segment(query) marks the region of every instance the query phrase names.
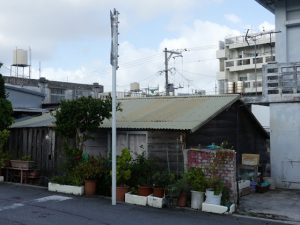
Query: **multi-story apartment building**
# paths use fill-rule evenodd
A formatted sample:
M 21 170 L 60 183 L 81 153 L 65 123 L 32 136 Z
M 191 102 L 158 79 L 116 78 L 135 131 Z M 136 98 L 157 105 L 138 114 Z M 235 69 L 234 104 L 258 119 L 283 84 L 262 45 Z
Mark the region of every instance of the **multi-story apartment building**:
M 103 86 L 97 83 L 91 84 L 84 84 L 67 82 L 55 81 L 51 81 L 46 79 L 42 77 L 39 79 L 31 79 L 19 77 L 9 76 L 3 76 L 5 83 L 11 85 L 24 88 L 44 94 L 45 96 L 43 103 L 45 105 L 58 104 L 62 100 L 69 100 L 76 99 L 82 96 L 91 96 L 95 98 L 99 98 L 99 94 L 103 92 Z
M 246 95 L 262 95 L 262 66 L 269 62 L 275 61 L 275 34 L 272 32 L 263 32 L 261 33 L 249 34 L 241 36 L 226 38 L 225 41 L 220 41 L 219 49 L 216 53 L 216 56 L 219 61 L 219 71 L 217 74 L 219 94 L 230 93 L 242 93 Z

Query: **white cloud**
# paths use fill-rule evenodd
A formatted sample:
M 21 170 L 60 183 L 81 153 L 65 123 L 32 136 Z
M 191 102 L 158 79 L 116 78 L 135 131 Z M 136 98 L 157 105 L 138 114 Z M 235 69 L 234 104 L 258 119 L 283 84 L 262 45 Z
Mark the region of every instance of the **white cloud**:
M 239 32 L 212 22 L 196 20 L 191 26 L 186 26 L 183 28 L 178 28 L 179 35 L 175 38 L 163 40 L 156 49 L 144 48 L 136 48 L 134 44 L 127 42 L 121 42 L 119 50 L 120 57 L 119 62 L 120 67 L 117 73 L 117 89 L 120 91 L 129 90 L 130 83 L 135 82 L 139 82 L 142 88 L 160 86 L 160 91 L 164 91 L 165 74 L 158 72 L 164 70 L 164 57 L 163 50 L 166 46 L 169 50 L 186 48 L 189 50 L 182 52 L 183 58 L 171 58 L 169 62 L 169 68 L 176 67 L 176 73 L 173 69 L 168 79 L 178 87 L 179 84 L 185 88 L 178 91 L 182 92 L 186 92 L 198 89 L 202 89 L 206 90 L 208 94 L 213 94 L 216 78 L 216 74 L 218 67 L 218 62 L 215 55 L 218 47 L 218 40 L 224 40 L 224 36 L 233 35 L 239 35 Z M 98 82 L 104 85 L 106 91 L 111 90 L 111 65 L 97 64 L 91 70 L 91 66 L 83 66 L 74 70 L 70 70 L 47 68 L 43 69 L 43 73 L 48 79 L 65 81 L 73 79 L 77 82 L 88 83 Z
M 265 21 L 261 24 L 260 24 L 258 28 L 259 28 L 259 31 L 264 31 L 275 30 L 275 25 L 270 23 L 266 21 Z
M 98 82 L 104 85 L 106 91 L 111 89 L 111 66 L 103 62 L 98 55 L 93 58 L 93 62 L 85 62 L 77 66 L 73 65 L 71 70 L 63 65 L 73 60 L 62 58 L 61 64 L 55 68 L 47 65 L 47 60 L 55 57 L 54 52 L 58 47 L 65 46 L 76 48 L 72 43 L 77 43 L 83 40 L 103 40 L 109 45 L 110 30 L 109 11 L 115 7 L 120 11 L 120 32 L 132 31 L 132 27 L 139 23 L 141 27 L 144 21 L 157 18 L 162 15 L 169 21 L 178 16 L 187 15 L 188 9 L 205 7 L 209 4 L 220 4 L 222 0 L 207 1 L 203 0 L 168 0 L 164 1 L 158 0 L 149 1 L 133 0 L 124 1 L 116 0 L 58 0 L 54 1 L 48 0 L 39 1 L 33 0 L 15 0 L 13 1 L 3 1 L 0 10 L 0 48 L 2 53 L 0 61 L 4 61 L 8 66 L 11 62 L 12 50 L 17 46 L 23 48 L 31 46 L 35 58 L 43 61 L 42 75 L 52 80 L 72 81 L 86 83 Z M 180 26 L 172 26 L 172 36 L 157 43 L 157 47 L 147 48 L 137 48 L 133 40 L 120 42 L 120 68 L 117 73 L 118 85 L 119 90 L 129 89 L 129 84 L 136 81 L 140 82 L 142 87 L 150 85 L 159 85 L 162 90 L 164 86 L 164 75 L 158 72 L 164 69 L 164 56 L 162 51 L 166 46 L 170 49 L 191 48 L 191 51 L 183 52 L 183 65 L 180 58 L 170 59 L 170 67 L 176 66 L 177 72 L 170 75 L 170 81 L 176 84 L 181 83 L 187 87 L 187 80 L 189 80 L 190 89 L 205 89 L 209 91 L 213 90 L 218 63 L 214 56 L 219 40 L 223 40 L 226 35 L 238 34 L 236 30 L 207 21 L 195 20 L 193 24 Z M 38 70 L 33 68 L 33 78 L 37 78 Z M 99 48 L 99 52 L 105 50 Z M 102 63 L 93 63 L 97 61 Z
M 240 17 L 234 14 L 225 14 L 224 16 L 227 21 L 228 19 L 228 21 L 236 24 L 241 22 L 241 21 Z

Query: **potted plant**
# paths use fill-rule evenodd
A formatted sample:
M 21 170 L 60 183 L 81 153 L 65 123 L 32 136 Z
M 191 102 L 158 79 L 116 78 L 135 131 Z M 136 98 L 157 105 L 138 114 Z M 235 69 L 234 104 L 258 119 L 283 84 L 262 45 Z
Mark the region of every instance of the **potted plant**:
M 2 173 L 1 172 L 2 168 L 4 168 L 7 164 L 7 163 L 9 160 L 9 155 L 5 152 L 1 150 L 0 151 L 0 177 Z
M 154 173 L 152 177 L 153 185 L 153 196 L 156 197 L 162 198 L 165 194 L 165 188 L 173 182 L 175 178 L 174 174 L 171 173 L 167 171 L 160 172 L 162 171 L 158 171 Z
M 30 156 L 29 155 L 25 155 L 20 158 L 22 159 L 14 160 L 10 160 L 11 166 L 15 168 L 27 169 L 31 169 L 34 168 L 34 161 L 32 161 Z
M 201 209 L 204 197 L 204 193 L 206 186 L 206 179 L 203 172 L 201 168 L 189 168 L 189 170 L 187 172 L 187 178 L 192 190 L 191 191 L 191 208 L 196 209 Z
M 83 185 L 84 181 L 82 180 L 82 176 L 75 171 L 75 170 L 73 171 L 68 173 L 64 175 L 59 176 L 55 176 L 51 178 L 50 182 L 48 184 L 48 190 L 62 193 L 78 195 L 83 195 L 84 191 L 84 187 Z
M 80 162 L 75 170 L 77 173 L 81 174 L 82 178 L 83 178 L 84 182 L 85 195 L 90 196 L 95 194 L 96 190 L 96 180 L 99 176 L 101 172 L 101 163 L 99 159 L 94 157 L 89 157 L 89 158 Z
M 129 189 L 127 183 L 131 177 L 131 164 L 132 158 L 130 154 L 130 152 L 128 148 L 124 148 L 121 153 L 121 155 L 117 157 L 116 176 L 117 181 L 116 196 L 117 201 L 124 201 L 125 199 L 125 193 L 127 193 Z
M 224 187 L 224 182 L 219 177 L 213 176 L 209 178 L 208 177 L 207 182 L 206 197 L 206 203 L 211 204 L 220 205 L 221 203 L 222 194 Z
M 143 196 L 147 196 L 153 193 L 153 189 L 152 185 L 153 185 L 152 179 L 154 168 L 154 164 L 152 160 L 151 159 L 147 159 L 144 152 L 142 154 L 138 155 L 132 164 L 132 177 L 131 182 L 134 186 L 138 186 L 138 195 Z
M 190 187 L 187 176 L 186 174 L 182 174 L 184 175 L 179 179 L 172 185 L 170 186 L 171 190 L 169 188 L 169 191 L 172 191 L 176 193 L 173 195 L 177 196 L 177 205 L 180 207 L 186 207 L 187 199 L 187 194 L 190 190 Z

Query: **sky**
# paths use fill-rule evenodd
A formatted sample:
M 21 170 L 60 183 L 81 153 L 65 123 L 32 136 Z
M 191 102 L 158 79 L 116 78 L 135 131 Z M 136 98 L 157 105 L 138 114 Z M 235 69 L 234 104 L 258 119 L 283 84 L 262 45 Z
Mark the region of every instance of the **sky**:
M 110 91 L 112 86 L 110 58 L 111 36 L 109 11 L 115 8 L 119 11 L 119 68 L 117 72 L 117 91 L 129 91 L 131 82 L 139 82 L 141 88 L 158 88 L 163 92 L 165 78 L 163 73 L 164 67 L 164 47 L 171 50 L 188 49 L 182 53 L 182 57 L 170 58 L 169 65 L 171 69 L 169 81 L 179 88 L 176 93 L 192 93 L 198 90 L 206 90 L 206 94 L 215 94 L 216 74 L 219 67 L 215 52 L 218 48 L 218 42 L 226 37 L 244 34 L 248 28 L 253 32 L 274 29 L 274 15 L 253 0 L 153 0 L 149 1 L 135 0 L 16 0 L 6 1 L 2 0 L 0 10 L 0 60 L 4 65 L 0 70 L 3 75 L 10 75 L 10 65 L 12 64 L 13 50 L 17 48 L 26 49 L 31 49 L 32 78 L 45 77 L 50 80 L 54 80 L 90 84 L 97 82 L 104 86 L 104 91 Z M 41 69 L 39 73 L 39 64 Z

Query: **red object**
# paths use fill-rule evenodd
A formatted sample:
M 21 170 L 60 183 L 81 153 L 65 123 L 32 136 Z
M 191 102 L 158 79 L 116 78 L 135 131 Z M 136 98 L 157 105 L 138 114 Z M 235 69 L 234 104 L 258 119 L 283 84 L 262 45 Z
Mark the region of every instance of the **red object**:
M 143 196 L 147 196 L 152 194 L 153 192 L 153 188 L 149 186 L 139 186 L 138 189 L 138 195 Z
M 124 202 L 125 200 L 125 192 L 126 194 L 129 190 L 129 187 L 125 186 L 118 186 L 120 187 L 116 187 L 116 199 L 117 201 L 121 201 Z

